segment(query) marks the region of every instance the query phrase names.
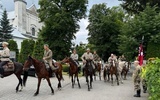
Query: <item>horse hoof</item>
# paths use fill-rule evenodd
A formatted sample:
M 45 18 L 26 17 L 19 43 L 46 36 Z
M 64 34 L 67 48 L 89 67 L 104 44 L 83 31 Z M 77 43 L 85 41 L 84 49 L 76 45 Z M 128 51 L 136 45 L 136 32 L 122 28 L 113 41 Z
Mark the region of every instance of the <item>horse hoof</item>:
M 22 92 L 22 90 L 19 90 L 19 92 Z
M 35 93 L 34 96 L 37 96 L 38 94 L 39 93 Z
M 81 89 L 80 85 L 79 88 L 80 89 Z
M 120 83 L 123 84 L 123 82 Z

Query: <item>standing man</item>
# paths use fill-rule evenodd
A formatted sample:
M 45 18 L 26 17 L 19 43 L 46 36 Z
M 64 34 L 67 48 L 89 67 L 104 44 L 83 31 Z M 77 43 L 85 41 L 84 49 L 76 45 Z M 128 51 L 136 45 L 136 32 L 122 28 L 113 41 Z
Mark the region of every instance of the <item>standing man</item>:
M 8 47 L 8 43 L 7 42 L 3 42 L 2 44 L 3 48 L 2 52 L 0 54 L 1 58 L 0 67 L 0 77 L 3 78 L 4 72 L 3 66 L 9 62 L 10 60 L 10 51 Z
M 84 53 L 81 58 L 83 62 L 84 66 L 83 67 L 83 77 L 84 75 L 84 68 L 86 65 L 86 60 L 88 60 L 89 58 L 89 60 L 93 60 L 93 54 L 91 53 L 89 48 L 87 48 L 87 52 Z M 92 66 L 94 70 L 95 68 L 95 67 L 93 63 L 93 61 L 92 62 Z
M 141 73 L 141 66 L 139 65 L 139 61 L 135 61 L 134 63 L 135 69 L 133 73 L 134 89 L 136 91 L 136 95 L 135 93 L 134 97 L 141 97 L 140 93 L 141 95 L 140 81 L 141 83 L 140 71 Z
M 44 44 L 44 54 L 43 59 L 45 63 L 49 63 L 49 67 L 50 66 L 52 70 L 55 70 L 59 68 L 57 67 L 56 67 L 52 61 L 52 57 L 53 53 L 52 52 L 49 48 L 48 44 Z

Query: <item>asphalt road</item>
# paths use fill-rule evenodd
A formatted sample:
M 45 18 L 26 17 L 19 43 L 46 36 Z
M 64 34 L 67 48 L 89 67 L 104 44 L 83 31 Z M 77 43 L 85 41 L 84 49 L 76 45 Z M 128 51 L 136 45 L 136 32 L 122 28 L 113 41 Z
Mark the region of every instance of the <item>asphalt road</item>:
M 111 86 L 111 83 L 109 82 L 100 81 L 97 76 L 97 81 L 94 81 L 93 84 L 93 89 L 90 91 L 87 90 L 87 87 L 84 76 L 80 78 L 81 89 L 79 89 L 77 83 L 73 89 L 71 86 L 70 79 L 68 76 L 64 76 L 65 81 L 62 81 L 62 86 L 63 86 L 62 90 L 59 90 L 55 87 L 57 87 L 57 79 L 55 78 L 51 78 L 51 82 L 53 87 L 55 91 L 55 93 L 53 96 L 46 80 L 42 80 L 40 90 L 40 92 L 38 96 L 33 96 L 36 90 L 37 84 L 37 78 L 33 77 L 28 77 L 26 87 L 24 87 L 22 92 L 20 92 L 16 93 L 15 89 L 18 82 L 17 77 L 16 79 L 15 75 L 11 75 L 11 76 L 1 79 L 0 80 L 0 100 L 147 100 L 147 98 L 148 94 L 146 93 L 147 94 L 142 93 L 140 98 L 137 98 L 133 97 L 134 93 L 133 84 L 131 76 L 128 76 L 127 79 L 128 80 L 124 80 L 124 84 L 121 84 L 118 86 L 117 87 L 116 82 L 114 82 L 114 86 Z

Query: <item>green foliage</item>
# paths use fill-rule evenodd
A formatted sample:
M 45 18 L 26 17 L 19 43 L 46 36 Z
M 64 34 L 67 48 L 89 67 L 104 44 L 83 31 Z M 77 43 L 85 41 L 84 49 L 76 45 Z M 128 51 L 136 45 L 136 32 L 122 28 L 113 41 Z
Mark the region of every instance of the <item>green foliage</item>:
M 160 48 L 160 43 L 149 42 L 147 47 L 147 51 L 146 56 L 147 60 L 149 58 L 155 57 L 153 58 L 157 57 L 160 58 L 160 52 L 159 54 Z
M 21 42 L 21 51 L 20 52 L 18 61 L 22 63 L 24 63 L 27 58 L 28 58 L 28 55 L 32 55 L 34 47 L 35 42 L 33 41 L 35 40 L 24 39 L 26 40 L 23 40 L 22 44 Z
M 126 11 L 132 14 L 136 14 L 144 10 L 145 9 L 147 4 L 148 4 L 152 7 L 156 5 L 159 7 L 160 10 L 160 1 L 158 0 L 120 0 L 118 1 L 123 1 L 121 5 Z
M 40 19 L 45 25 L 40 32 L 40 36 L 45 42 L 45 43 L 49 44 L 51 50 L 53 51 L 53 55 L 55 59 L 63 59 L 65 55 L 69 56 L 69 52 L 71 48 L 72 44 L 72 42 L 71 42 L 75 37 L 75 33 L 79 30 L 79 26 L 77 22 L 81 19 L 86 17 L 86 14 L 87 6 L 86 6 L 88 2 L 87 0 L 76 0 L 76 3 L 75 0 L 60 0 L 62 1 L 56 0 L 40 0 L 39 3 L 41 7 L 39 10 L 38 9 Z
M 138 49 L 139 45 L 142 41 L 142 37 L 144 36 L 143 44 L 144 46 L 144 51 L 146 51 L 149 42 L 153 42 L 156 43 L 160 42 L 160 24 L 159 19 L 160 21 L 160 13 L 156 11 L 157 7 L 153 7 L 147 6 L 146 7 L 143 12 L 140 12 L 139 15 L 132 16 L 132 18 L 126 18 L 129 20 L 126 20 L 125 24 L 122 26 L 121 33 L 119 36 L 119 39 L 120 43 L 118 48 L 119 48 L 120 53 L 123 53 L 129 57 L 128 59 L 133 59 L 133 55 L 136 56 L 138 55 Z
M 41 60 L 43 57 L 44 50 L 43 46 L 44 44 L 42 40 L 40 39 L 38 39 L 35 44 L 34 46 L 33 55 L 32 56 L 37 59 Z
M 107 60 L 107 59 L 111 52 L 112 53 L 119 54 L 118 51 L 118 44 L 119 44 L 118 40 L 118 36 L 120 33 L 121 26 L 123 25 L 124 10 L 123 12 L 122 8 L 118 7 L 107 8 L 106 4 L 96 4 L 95 6 L 94 4 L 90 10 L 89 17 L 89 24 L 87 28 L 89 31 L 89 37 L 88 39 L 90 44 L 92 44 L 97 48 L 93 48 L 95 49 L 100 53 L 102 53 L 99 55 L 103 55 L 103 59 Z
M 19 52 L 17 43 L 15 43 L 17 42 L 13 40 L 9 40 L 8 43 L 9 43 L 9 47 L 10 51 L 15 51 L 16 53 L 16 59 L 18 59 Z
M 69 66 L 67 65 L 62 65 L 63 67 L 63 72 L 68 72 L 69 70 Z
M 142 74 L 145 79 L 146 79 L 147 83 L 147 87 L 150 97 L 149 95 L 149 100 L 157 100 L 157 98 L 160 98 L 160 66 L 159 68 L 160 64 L 160 59 L 156 58 L 155 60 L 148 63 L 145 67 L 145 72 L 144 70 Z
M 0 21 L 0 38 L 1 36 L 0 41 L 7 41 L 12 38 L 12 35 L 10 34 L 13 30 L 12 25 L 10 25 L 9 20 L 7 15 L 7 11 L 5 9 L 2 15 L 2 19 Z

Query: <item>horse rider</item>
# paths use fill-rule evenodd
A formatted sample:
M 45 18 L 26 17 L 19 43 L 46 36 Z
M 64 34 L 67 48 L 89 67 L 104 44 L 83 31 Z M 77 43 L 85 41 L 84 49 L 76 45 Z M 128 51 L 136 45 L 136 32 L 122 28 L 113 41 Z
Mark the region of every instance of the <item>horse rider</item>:
M 9 62 L 10 60 L 10 51 L 8 47 L 9 44 L 6 42 L 2 42 L 3 49 L 0 53 L 1 58 L 0 67 L 0 77 L 3 78 L 4 77 L 3 74 L 4 76 L 4 71 L 3 66 Z
M 111 63 L 114 61 L 116 65 L 117 60 L 116 56 L 114 54 L 110 54 L 112 55 L 108 58 L 109 67 L 111 67 Z
M 97 51 L 94 51 L 93 56 L 93 60 L 96 66 L 95 66 L 96 68 L 99 61 L 100 61 L 100 57 L 99 56 L 96 52 Z
M 126 61 L 126 59 L 124 55 L 121 56 L 121 61 Z
M 51 68 L 53 71 L 59 68 L 57 66 L 56 67 L 52 60 L 53 53 L 52 52 L 49 48 L 49 45 L 48 44 L 44 44 L 44 53 L 43 60 L 45 63 L 46 65 L 48 63 Z
M 86 65 L 86 60 L 92 60 L 91 64 L 92 64 L 93 69 L 95 69 L 95 67 L 93 61 L 93 54 L 91 53 L 89 48 L 87 48 L 87 52 L 84 53 L 81 58 L 83 62 L 83 65 L 84 63 L 82 70 L 83 68 L 83 77 L 84 75 L 84 69 Z
M 78 61 L 78 57 L 79 57 L 77 53 L 76 54 L 76 49 L 74 49 L 70 57 L 71 58 L 73 59 L 76 64 L 77 64 L 78 70 L 80 73 L 80 66 Z
M 141 78 L 140 74 L 141 70 L 141 66 L 139 65 L 139 61 L 134 61 L 135 70 L 134 70 L 133 74 L 132 78 L 133 76 L 134 86 L 134 90 L 136 91 L 136 95 L 135 93 L 134 97 L 141 97 L 140 93 L 141 95 L 141 90 L 140 86 Z

